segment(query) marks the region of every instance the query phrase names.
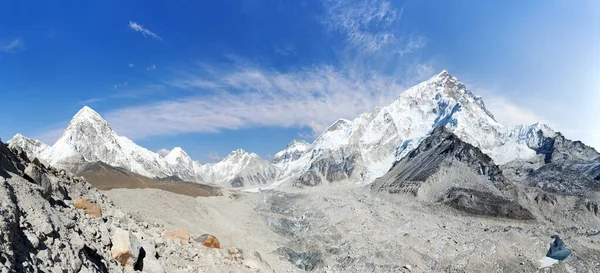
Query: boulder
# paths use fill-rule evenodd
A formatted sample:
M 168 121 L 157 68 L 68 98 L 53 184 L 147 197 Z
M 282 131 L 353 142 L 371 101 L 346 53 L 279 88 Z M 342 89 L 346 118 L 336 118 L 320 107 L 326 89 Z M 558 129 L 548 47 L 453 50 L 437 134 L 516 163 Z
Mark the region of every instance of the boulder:
M 165 239 L 168 241 L 174 241 L 179 242 L 182 244 L 188 244 L 190 239 L 190 234 L 188 230 L 184 228 L 180 228 L 180 229 L 172 231 L 167 231 L 165 234 Z
M 30 178 L 32 182 L 42 187 L 42 194 L 44 198 L 49 199 L 52 194 L 52 185 L 51 181 L 48 177 L 44 172 L 42 168 L 38 166 L 33 164 L 29 164 L 25 170 L 24 173 Z
M 165 269 L 158 259 L 157 259 L 153 256 L 147 255 L 143 260 L 143 266 L 142 268 L 143 272 L 148 273 L 165 273 L 166 271 Z
M 205 246 L 211 248 L 220 248 L 220 244 L 218 240 L 215 236 L 208 234 L 204 234 L 195 239 L 195 241 L 201 243 Z
M 139 256 L 141 247 L 140 243 L 135 235 L 129 231 L 117 228 L 114 233 L 112 237 L 112 243 L 111 252 L 112 258 L 118 261 L 121 266 L 126 267 L 133 267 L 138 261 Z
M 74 200 L 73 205 L 78 209 L 82 209 L 88 214 L 98 218 L 102 217 L 102 212 L 101 207 L 97 204 L 84 199 L 79 198 L 79 199 Z

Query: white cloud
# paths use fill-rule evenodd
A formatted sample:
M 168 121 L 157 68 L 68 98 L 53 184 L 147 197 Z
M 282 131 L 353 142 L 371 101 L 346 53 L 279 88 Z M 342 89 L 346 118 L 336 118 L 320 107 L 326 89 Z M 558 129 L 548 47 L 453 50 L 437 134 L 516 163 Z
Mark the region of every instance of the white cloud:
M 164 148 L 160 149 L 156 152 L 163 157 L 167 156 L 170 152 L 170 150 L 168 149 L 167 149 Z
M 131 63 L 130 64 L 129 62 L 128 67 L 132 68 L 135 67 L 135 64 Z
M 146 68 L 147 72 L 148 71 L 156 70 L 157 68 L 158 67 L 154 64 L 151 65 Z
M 395 32 L 395 23 L 401 18 L 403 10 L 400 11 L 387 1 L 375 0 L 353 0 L 349 1 L 335 0 L 325 0 L 324 4 L 326 15 L 324 22 L 330 29 L 340 31 L 346 38 L 349 43 L 355 47 L 368 52 L 372 52 L 377 51 L 387 46 L 396 44 L 398 38 Z
M 551 126 L 555 126 L 552 123 L 546 120 L 541 116 L 530 109 L 517 104 L 504 97 L 492 95 L 488 97 L 484 97 L 486 107 L 494 116 L 497 121 L 505 125 L 513 126 L 514 125 L 526 124 L 527 125 L 539 122 L 545 123 Z
M 79 102 L 78 104 L 83 105 L 87 105 L 97 102 L 104 100 L 103 98 L 89 98 L 91 99 L 87 99 Z
M 140 138 L 158 135 L 170 135 L 197 132 L 217 132 L 223 130 L 268 126 L 279 127 L 309 127 L 315 132 L 319 133 L 338 118 L 354 118 L 360 113 L 372 111 L 374 107 L 388 104 L 397 98 L 407 86 L 401 83 L 413 84 L 416 79 L 421 80 L 433 70 L 425 65 L 406 71 L 406 78 L 413 80 L 399 82 L 397 78 L 379 76 L 369 71 L 356 71 L 338 70 L 329 66 L 321 66 L 289 73 L 282 73 L 246 64 L 220 71 L 213 70 L 210 78 L 206 78 L 206 72 L 173 82 L 201 82 L 203 86 L 220 86 L 219 90 L 208 95 L 198 95 L 174 100 L 162 101 L 147 105 L 127 107 L 110 112 L 106 116 L 112 126 L 117 132 L 132 138 Z M 189 85 L 190 90 L 198 87 Z
M 419 36 L 415 37 L 410 37 L 410 38 L 404 47 L 397 52 L 402 56 L 403 55 L 412 53 L 421 48 L 425 46 L 426 42 L 426 38 L 423 36 Z
M 25 49 L 24 43 L 21 38 L 17 38 L 8 42 L 0 42 L 0 52 L 9 53 L 15 53 L 17 52 Z
M 148 29 L 145 28 L 141 25 L 135 22 L 130 21 L 129 23 L 129 27 L 135 31 L 138 32 L 142 33 L 145 36 L 149 36 L 155 39 L 162 40 L 162 38 Z

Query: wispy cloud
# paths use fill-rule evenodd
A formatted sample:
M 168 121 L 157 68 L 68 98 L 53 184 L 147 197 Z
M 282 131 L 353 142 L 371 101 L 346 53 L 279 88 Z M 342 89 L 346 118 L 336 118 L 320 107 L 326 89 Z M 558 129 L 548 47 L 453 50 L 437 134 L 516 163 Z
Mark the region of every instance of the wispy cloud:
M 128 67 L 132 68 L 136 66 L 135 65 L 134 63 L 130 63 L 129 62 Z
M 81 105 L 87 105 L 91 104 L 104 100 L 103 98 L 89 98 L 91 99 L 87 99 L 79 102 L 78 104 Z
M 326 15 L 323 21 L 326 26 L 333 30 L 341 32 L 346 38 L 349 43 L 358 49 L 370 52 L 377 51 L 385 47 L 396 44 L 398 41 L 395 25 L 402 15 L 402 8 L 399 12 L 389 1 L 373 0 L 352 0 L 348 1 L 336 0 L 324 0 L 324 4 Z
M 510 125 L 532 124 L 539 122 L 547 124 L 553 127 L 556 126 L 549 121 L 545 120 L 542 116 L 530 109 L 513 102 L 507 98 L 496 95 L 491 95 L 484 98 L 486 104 L 486 108 L 492 113 L 497 121 L 505 125 Z
M 156 152 L 163 157 L 167 156 L 170 152 L 170 150 L 165 148 L 161 148 L 163 149 L 160 149 Z
M 162 38 L 153 32 L 139 24 L 135 22 L 131 21 L 129 23 L 129 27 L 133 30 L 141 33 L 145 36 L 149 36 L 155 39 L 162 40 Z
M 146 67 L 146 70 L 149 71 L 156 70 L 157 68 L 158 67 L 154 64 L 149 65 L 151 66 Z
M 121 88 L 126 87 L 128 86 L 128 82 L 123 82 L 125 83 L 116 84 L 113 86 L 115 90 L 116 89 L 117 89 Z
M 286 44 L 279 44 L 274 46 L 274 52 L 280 55 L 285 56 L 295 55 L 296 53 L 296 46 L 295 48 L 294 44 L 288 43 Z
M 181 82 L 200 82 L 205 86 L 220 86 L 219 91 L 207 96 L 198 95 L 174 100 L 162 101 L 147 105 L 129 107 L 110 112 L 106 116 L 112 126 L 120 133 L 132 138 L 141 138 L 158 135 L 169 135 L 196 132 L 214 132 L 244 128 L 267 126 L 284 127 L 309 127 L 315 132 L 321 132 L 338 118 L 353 118 L 361 113 L 370 111 L 377 106 L 385 105 L 397 98 L 407 85 L 431 75 L 432 70 L 422 67 L 407 70 L 404 79 L 380 76 L 369 71 L 352 71 L 336 69 L 330 66 L 323 66 L 286 73 L 282 73 L 246 63 L 221 70 L 214 69 L 209 73 L 202 73 L 183 79 L 175 80 Z M 199 88 L 190 84 L 189 89 Z
M 15 53 L 24 50 L 25 48 L 24 42 L 19 38 L 17 38 L 7 42 L 0 42 L 0 52 L 9 53 Z
M 398 51 L 398 54 L 403 55 L 412 53 L 421 48 L 425 46 L 426 42 L 426 38 L 423 36 L 418 36 L 416 37 L 411 37 L 409 38 L 407 43 Z

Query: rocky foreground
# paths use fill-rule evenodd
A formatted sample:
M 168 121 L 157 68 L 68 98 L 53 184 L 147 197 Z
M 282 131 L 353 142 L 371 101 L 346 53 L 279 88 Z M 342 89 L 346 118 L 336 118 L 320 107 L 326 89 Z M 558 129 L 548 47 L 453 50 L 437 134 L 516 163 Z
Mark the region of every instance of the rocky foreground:
M 72 177 L 65 172 L 44 165 L 36 160 L 30 161 L 24 153 L 10 150 L 0 141 L 0 237 L 0 265 L 4 272 L 137 272 L 274 272 L 262 259 L 259 253 L 247 253 L 235 246 L 222 245 L 215 236 L 208 234 L 194 234 L 185 229 L 167 229 L 159 223 L 135 221 L 132 216 L 118 208 L 102 193 L 80 178 Z

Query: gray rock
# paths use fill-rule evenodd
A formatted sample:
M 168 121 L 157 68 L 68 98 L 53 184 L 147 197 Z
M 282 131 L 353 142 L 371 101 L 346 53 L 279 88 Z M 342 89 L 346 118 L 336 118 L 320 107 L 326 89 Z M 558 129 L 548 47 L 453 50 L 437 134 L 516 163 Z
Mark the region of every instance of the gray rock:
M 52 193 L 52 183 L 46 174 L 43 169 L 38 166 L 33 164 L 29 164 L 24 172 L 29 178 L 31 178 L 34 183 L 42 187 L 42 193 L 43 197 L 47 199 L 51 197 Z
M 123 267 L 133 267 L 138 260 L 140 252 L 141 245 L 138 239 L 132 232 L 121 229 L 116 229 L 113 235 L 112 240 L 111 254 L 113 258 L 119 262 Z
M 39 241 L 38 237 L 34 234 L 26 230 L 25 229 L 24 233 L 31 246 L 35 249 L 37 249 L 39 246 Z

